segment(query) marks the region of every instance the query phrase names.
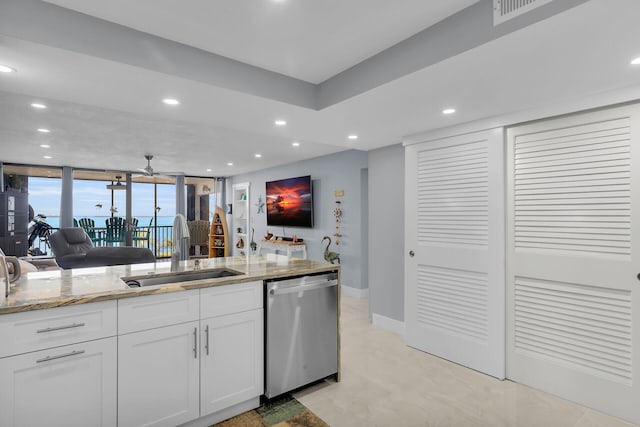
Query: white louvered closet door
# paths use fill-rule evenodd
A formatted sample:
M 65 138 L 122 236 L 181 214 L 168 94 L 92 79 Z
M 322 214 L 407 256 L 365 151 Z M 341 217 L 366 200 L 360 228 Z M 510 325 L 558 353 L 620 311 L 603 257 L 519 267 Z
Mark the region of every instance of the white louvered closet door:
M 408 345 L 499 378 L 504 378 L 505 367 L 504 356 L 504 200 L 503 130 L 499 129 L 406 146 L 406 204 L 405 307 L 406 341 Z
M 640 423 L 640 377 L 637 373 L 640 359 L 639 303 L 640 239 L 638 224 L 640 217 L 640 137 L 640 111 L 636 105 L 551 120 L 509 129 L 507 134 L 509 271 L 508 282 L 507 374 L 510 379 L 536 387 L 625 419 Z

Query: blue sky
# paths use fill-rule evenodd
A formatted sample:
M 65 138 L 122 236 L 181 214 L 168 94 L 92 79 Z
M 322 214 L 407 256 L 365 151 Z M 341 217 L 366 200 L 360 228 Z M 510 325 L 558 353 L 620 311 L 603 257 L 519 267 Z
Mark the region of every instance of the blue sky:
M 111 198 L 111 190 L 106 189 L 107 182 L 99 181 L 74 180 L 74 217 L 79 218 L 83 217 L 110 216 Z M 60 216 L 61 178 L 47 178 L 29 177 L 29 203 L 33 208 L 36 214 L 40 213 L 51 217 Z M 132 213 L 133 217 L 153 216 L 154 203 L 153 184 L 132 183 Z M 175 186 L 167 184 L 158 184 L 158 205 L 161 209 L 158 215 L 165 216 L 175 216 Z M 114 204 L 118 209 L 118 216 L 124 216 L 126 212 L 125 199 L 126 191 L 114 191 L 115 200 Z M 97 208 L 96 204 L 101 204 L 102 208 Z

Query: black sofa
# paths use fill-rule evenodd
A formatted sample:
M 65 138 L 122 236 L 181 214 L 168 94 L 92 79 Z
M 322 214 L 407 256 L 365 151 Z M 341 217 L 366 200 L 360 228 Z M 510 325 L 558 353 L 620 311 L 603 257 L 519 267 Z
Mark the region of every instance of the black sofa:
M 70 228 L 63 228 L 52 234 L 49 239 L 52 251 L 58 265 L 64 269 L 135 264 L 156 262 L 155 258 L 152 252 L 148 248 L 125 247 L 94 247 L 93 243 L 85 231 L 79 227 L 72 227 Z

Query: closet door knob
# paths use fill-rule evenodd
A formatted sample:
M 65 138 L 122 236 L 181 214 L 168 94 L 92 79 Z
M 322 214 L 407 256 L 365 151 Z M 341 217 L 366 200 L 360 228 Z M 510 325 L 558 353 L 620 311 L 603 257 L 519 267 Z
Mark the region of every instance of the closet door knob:
M 411 250 L 410 252 L 409 250 L 409 255 L 410 257 L 414 257 L 415 254 L 413 250 Z M 640 275 L 639 276 L 640 278 Z

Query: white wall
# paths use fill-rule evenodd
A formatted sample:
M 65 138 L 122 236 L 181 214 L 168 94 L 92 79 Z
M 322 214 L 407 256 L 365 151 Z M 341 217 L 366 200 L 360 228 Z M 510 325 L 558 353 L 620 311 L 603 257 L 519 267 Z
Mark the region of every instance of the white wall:
M 267 231 L 266 213 L 257 213 L 257 200 L 260 195 L 265 202 L 265 182 L 270 181 L 307 175 L 311 175 L 313 186 L 314 210 L 314 228 L 269 227 L 269 231 L 278 236 L 295 234 L 303 239 L 307 245 L 308 259 L 323 260 L 324 245 L 320 242 L 325 235 L 330 236 L 335 242 L 335 218 L 332 211 L 336 208 L 334 190 L 344 190 L 344 197 L 339 198 L 342 202 L 340 206 L 343 213 L 341 220 L 340 232 L 343 236 L 338 247 L 333 243 L 330 250 L 340 253 L 342 269 L 342 284 L 352 288 L 367 289 L 366 276 L 362 271 L 366 268 L 367 254 L 361 248 L 362 236 L 361 222 L 365 213 L 362 207 L 362 185 L 363 169 L 367 169 L 367 153 L 353 150 L 343 152 L 236 176 L 228 180 L 229 189 L 235 183 L 250 182 L 250 201 L 251 223 L 255 230 L 254 241 L 259 242 Z
M 404 321 L 404 190 L 405 181 L 404 147 L 399 144 L 369 152 L 368 160 L 369 166 L 368 174 L 369 178 L 369 268 L 368 272 L 369 284 L 370 312 L 372 316 L 376 315 L 402 322 Z

